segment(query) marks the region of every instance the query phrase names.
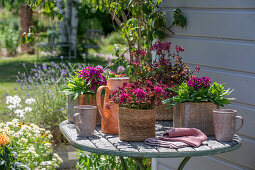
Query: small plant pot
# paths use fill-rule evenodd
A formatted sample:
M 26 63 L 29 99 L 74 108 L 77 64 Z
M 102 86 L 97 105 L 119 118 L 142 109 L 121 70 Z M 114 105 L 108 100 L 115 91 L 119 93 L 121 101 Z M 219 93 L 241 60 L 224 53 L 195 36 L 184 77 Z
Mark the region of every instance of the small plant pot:
M 119 136 L 120 140 L 129 141 L 143 141 L 148 138 L 152 138 L 155 137 L 155 117 L 156 109 L 149 110 L 133 109 L 128 109 L 120 106 L 119 111 Z
M 156 108 L 156 120 L 165 120 L 163 121 L 173 120 L 173 107 L 172 107 L 168 109 L 165 108 L 167 108 L 167 104 L 161 104 L 160 106 Z
M 213 115 L 213 111 L 214 109 L 218 109 L 218 106 L 213 103 L 209 102 L 202 102 L 198 103 L 190 102 L 186 102 L 184 103 L 180 103 L 174 106 L 173 113 L 173 126 L 177 128 L 181 127 L 188 128 L 195 128 L 199 129 L 204 133 L 209 136 L 210 135 L 214 135 Z

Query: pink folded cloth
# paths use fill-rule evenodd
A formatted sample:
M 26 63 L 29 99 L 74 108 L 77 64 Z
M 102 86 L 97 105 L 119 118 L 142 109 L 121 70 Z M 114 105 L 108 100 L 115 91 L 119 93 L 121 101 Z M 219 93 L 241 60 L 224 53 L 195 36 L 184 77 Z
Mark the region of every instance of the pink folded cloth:
M 163 137 L 155 138 L 149 138 L 145 140 L 145 143 L 149 145 L 155 146 L 159 146 L 177 149 L 189 146 L 195 147 L 199 147 L 202 143 L 204 141 L 208 138 L 207 137 L 201 130 L 194 128 L 170 128 L 170 129 L 165 131 L 163 135 Z

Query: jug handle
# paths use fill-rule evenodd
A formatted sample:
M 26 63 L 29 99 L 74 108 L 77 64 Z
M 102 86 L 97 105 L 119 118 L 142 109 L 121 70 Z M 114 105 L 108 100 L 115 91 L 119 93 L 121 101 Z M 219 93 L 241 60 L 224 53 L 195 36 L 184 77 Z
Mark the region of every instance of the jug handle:
M 105 89 L 106 93 L 105 91 L 105 94 L 109 94 L 110 93 L 110 89 L 106 86 L 100 86 L 97 90 L 96 97 L 97 101 L 97 105 L 99 112 L 102 118 L 103 116 L 104 118 L 104 113 L 103 115 L 104 111 L 103 108 L 101 104 L 101 94 L 103 89 Z

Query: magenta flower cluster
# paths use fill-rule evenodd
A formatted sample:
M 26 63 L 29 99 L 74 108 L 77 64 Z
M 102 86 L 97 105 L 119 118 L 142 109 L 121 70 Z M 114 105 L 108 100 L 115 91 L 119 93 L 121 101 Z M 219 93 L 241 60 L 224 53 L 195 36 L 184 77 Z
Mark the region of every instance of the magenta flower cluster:
M 109 95 L 109 97 L 113 103 L 119 104 L 124 107 L 130 108 L 141 109 L 151 109 L 155 107 L 156 105 L 160 105 L 161 103 L 162 97 L 164 93 L 164 89 L 163 85 L 159 84 L 157 86 L 153 86 L 152 82 L 148 80 L 149 81 L 141 82 L 133 82 L 129 84 L 125 83 L 120 87 Z
M 189 87 L 193 87 L 197 92 L 200 88 L 207 88 L 211 85 L 211 81 L 210 78 L 206 77 L 199 78 L 194 76 L 193 76 L 188 80 L 187 84 Z
M 99 66 L 95 67 L 87 67 L 83 68 L 80 72 L 79 70 L 78 73 L 79 78 L 83 78 L 85 82 L 85 84 L 88 84 L 90 89 L 95 92 L 96 92 L 97 88 L 102 85 L 106 85 L 106 78 L 107 77 L 103 76 L 103 68 Z

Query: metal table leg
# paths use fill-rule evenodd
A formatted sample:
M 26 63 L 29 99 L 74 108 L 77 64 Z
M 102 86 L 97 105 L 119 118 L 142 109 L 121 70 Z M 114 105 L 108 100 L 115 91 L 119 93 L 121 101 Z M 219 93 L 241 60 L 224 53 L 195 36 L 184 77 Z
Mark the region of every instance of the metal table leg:
M 178 168 L 178 170 L 182 170 L 191 157 L 185 157 L 181 163 Z
M 121 164 L 123 168 L 123 170 L 127 170 L 127 168 L 123 157 L 121 156 L 120 155 Z
M 140 159 L 135 157 L 131 158 L 136 162 L 139 168 L 139 169 L 143 170 L 147 170 L 146 169 L 142 162 L 142 159 Z

